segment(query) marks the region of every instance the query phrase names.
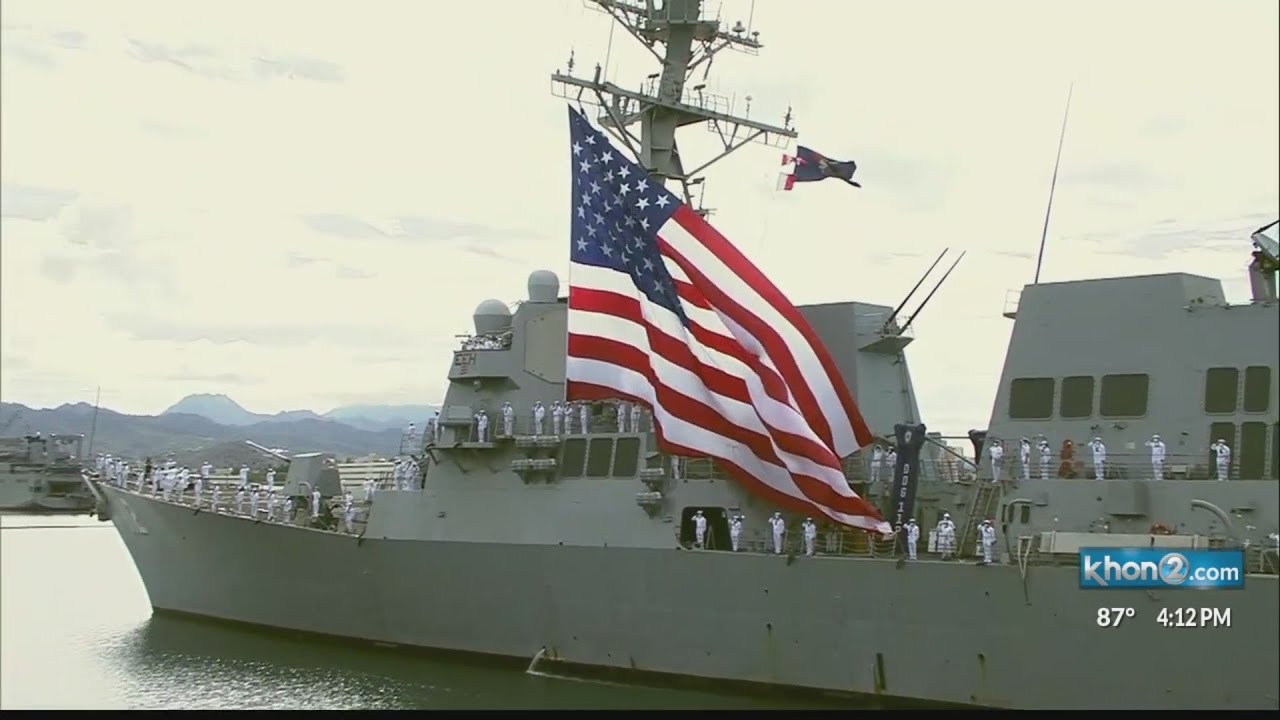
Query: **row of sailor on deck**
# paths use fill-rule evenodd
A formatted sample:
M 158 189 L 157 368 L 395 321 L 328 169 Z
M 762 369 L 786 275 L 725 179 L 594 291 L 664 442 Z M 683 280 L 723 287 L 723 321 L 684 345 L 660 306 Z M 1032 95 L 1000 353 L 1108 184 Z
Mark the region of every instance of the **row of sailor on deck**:
M 471 336 L 463 340 L 461 349 L 465 351 L 474 350 L 497 350 L 510 349 L 512 342 L 512 334 L 510 330 L 505 332 L 497 334 L 484 334 Z
M 526 430 L 530 435 L 539 436 L 548 434 L 555 436 L 578 434 L 588 434 L 591 430 L 592 409 L 595 403 L 585 401 L 563 402 L 556 400 L 547 405 L 538 400 L 530 407 L 524 422 L 520 422 L 520 412 L 509 402 L 503 402 L 495 419 L 485 410 L 479 410 L 472 419 L 471 440 L 482 443 L 492 442 L 495 437 L 512 437 Z M 607 403 L 614 408 L 617 433 L 641 433 L 649 424 L 645 409 L 639 404 L 618 401 Z M 443 442 L 444 425 L 437 420 L 429 421 L 425 432 L 426 438 L 438 443 Z M 411 423 L 406 430 L 407 439 L 413 440 L 417 438 L 415 426 Z
M 886 449 L 876 444 L 871 452 L 870 481 L 875 482 L 881 479 L 892 480 L 897 457 L 895 450 L 891 447 Z M 1167 446 L 1157 433 L 1144 443 L 1150 458 L 1150 480 L 1164 480 Z M 1002 440 L 994 438 L 986 442 L 991 471 L 990 482 L 997 483 L 1005 478 L 1006 469 L 1014 463 L 1006 463 L 1006 450 Z M 1033 444 L 1031 439 L 1023 436 L 1018 442 L 1016 467 L 1009 469 L 1010 474 L 1017 472 L 1023 481 L 1030 481 L 1033 470 Z M 1035 464 L 1040 480 L 1050 479 L 1054 453 L 1046 436 L 1038 435 L 1035 444 Z M 1229 478 L 1232 452 L 1225 439 L 1219 438 L 1209 448 L 1213 455 L 1217 481 L 1225 481 Z M 1106 445 L 1100 436 L 1095 436 L 1086 446 L 1090 451 L 1095 480 L 1104 480 L 1108 466 Z M 1075 449 L 1073 440 L 1063 440 L 1059 453 L 1061 462 L 1057 470 L 1057 477 L 1068 478 L 1077 476 L 1073 462 Z

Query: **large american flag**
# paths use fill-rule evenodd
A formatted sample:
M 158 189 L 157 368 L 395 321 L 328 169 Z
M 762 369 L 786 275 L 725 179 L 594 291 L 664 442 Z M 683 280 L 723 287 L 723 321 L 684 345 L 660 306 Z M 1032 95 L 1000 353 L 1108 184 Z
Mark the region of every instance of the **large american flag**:
M 661 449 L 679 455 L 713 457 L 731 477 L 775 505 L 850 526 L 887 534 L 891 531 L 874 507 L 854 492 L 845 481 L 840 458 L 874 440 L 825 349 L 796 308 L 733 245 L 687 205 L 623 156 L 579 111 L 569 107 L 573 197 L 566 381 L 568 400 L 624 399 L 651 407 Z

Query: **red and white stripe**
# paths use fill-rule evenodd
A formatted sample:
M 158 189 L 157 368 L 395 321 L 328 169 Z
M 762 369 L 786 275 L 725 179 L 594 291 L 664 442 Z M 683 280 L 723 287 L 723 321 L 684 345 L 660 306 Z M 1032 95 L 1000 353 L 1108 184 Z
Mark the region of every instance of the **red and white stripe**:
M 840 459 L 873 439 L 830 358 L 809 325 L 771 282 L 718 232 L 683 204 L 658 232 L 660 253 L 676 285 L 689 328 L 671 311 L 648 300 L 625 273 L 585 264 L 571 264 L 566 379 L 569 399 L 625 398 L 651 407 L 663 448 L 680 454 L 713 457 L 741 484 L 779 506 L 825 517 L 842 524 L 883 533 L 891 531 L 875 508 L 851 490 L 844 477 Z

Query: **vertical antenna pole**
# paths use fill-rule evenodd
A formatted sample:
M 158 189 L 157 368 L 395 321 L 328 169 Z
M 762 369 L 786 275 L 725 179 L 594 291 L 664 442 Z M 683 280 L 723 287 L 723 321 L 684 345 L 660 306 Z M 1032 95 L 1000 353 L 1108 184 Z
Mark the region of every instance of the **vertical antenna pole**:
M 95 403 L 88 446 L 86 453 L 86 460 L 91 456 L 94 443 L 94 437 L 96 433 L 96 425 L 100 403 L 101 388 L 98 386 L 95 399 Z
M 1072 82 L 1069 89 L 1066 107 L 1057 152 L 1044 224 L 1042 232 L 1033 284 L 1038 284 L 1042 265 L 1053 200 L 1067 124 L 1072 93 L 1074 83 Z

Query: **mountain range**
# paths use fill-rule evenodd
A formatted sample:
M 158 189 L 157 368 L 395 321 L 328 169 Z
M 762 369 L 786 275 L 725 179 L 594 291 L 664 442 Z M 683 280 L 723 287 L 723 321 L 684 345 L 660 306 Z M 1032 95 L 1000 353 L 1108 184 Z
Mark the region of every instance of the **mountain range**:
M 14 403 L 0 403 L 0 435 L 10 436 L 39 431 L 45 434 L 82 434 L 86 436 L 85 453 L 92 435 L 92 453 L 107 452 L 120 456 L 135 458 L 166 454 L 198 455 L 218 449 L 236 449 L 235 455 L 240 456 L 245 440 L 294 453 L 312 451 L 331 452 L 344 458 L 375 454 L 389 457 L 397 453 L 404 428 L 412 421 L 421 429 L 438 410 L 434 406 L 422 405 L 341 407 L 321 415 L 305 409 L 268 415 L 251 413 L 225 395 L 189 395 L 157 416 L 129 415 L 100 407 L 94 422 L 94 407 L 86 403 L 65 404 L 55 408 L 33 408 Z

